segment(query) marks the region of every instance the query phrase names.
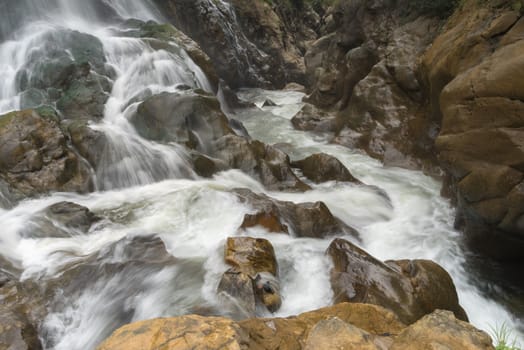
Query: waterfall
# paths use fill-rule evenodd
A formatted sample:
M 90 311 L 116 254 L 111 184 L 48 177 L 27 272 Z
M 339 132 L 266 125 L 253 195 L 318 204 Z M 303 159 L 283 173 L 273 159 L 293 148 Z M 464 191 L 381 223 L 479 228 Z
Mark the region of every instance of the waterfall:
M 515 329 L 522 322 L 495 300 L 485 296 L 466 270 L 459 234 L 453 227 L 453 211 L 450 203 L 439 195 L 440 183 L 420 172 L 386 167 L 361 153 L 328 143 L 326 136 L 293 130 L 290 120 L 302 107 L 303 93 L 252 89 L 240 92 L 239 96 L 252 105 L 235 115 L 246 127 L 252 137 L 267 143 L 286 145 L 293 160 L 321 151 L 336 156 L 361 180 L 386 192 L 391 202 L 371 187 L 345 183 L 311 184 L 313 190 L 302 193 L 268 191 L 260 182 L 238 170 L 222 171 L 209 180 L 198 177 L 191 167 L 189 149 L 173 142 L 155 142 L 141 137 L 129 120 L 143 100 L 158 93 L 202 89 L 212 94 L 213 88 L 202 70 L 176 41 L 158 47 L 136 34 L 137 20 L 165 22 L 151 0 L 7 0 L 0 2 L 0 114 L 26 107 L 34 107 L 43 101 L 56 107 L 55 88 L 50 85 L 56 77 L 36 72 L 47 62 L 77 64 L 85 53 L 77 47 L 88 43 L 93 59 L 88 76 L 100 84 L 99 94 L 106 98 L 100 118 L 89 120 L 87 126 L 105 136 L 107 142 L 99 155 L 100 161 L 93 174 L 97 190 L 90 194 L 56 193 L 12 203 L 4 184 L 0 179 L 0 263 L 5 259 L 19 272 L 21 281 L 33 281 L 52 292 L 45 295 L 49 309 L 38 330 L 46 350 L 92 350 L 116 328 L 133 321 L 194 313 L 228 315 L 215 294 L 222 273 L 228 268 L 223 261 L 223 246 L 226 238 L 235 235 L 246 214 L 253 213 L 254 208 L 238 200 L 232 189 L 244 187 L 277 199 L 295 202 L 324 201 L 335 216 L 362 232 L 364 248 L 381 259 L 421 258 L 435 260 L 450 272 L 458 289 L 460 300 L 475 325 L 485 329 L 504 321 Z M 288 235 L 272 234 L 259 227 L 248 229 L 247 235 L 269 239 L 274 246 L 280 269 L 283 305 L 275 316 L 289 316 L 332 304 L 333 295 L 329 280 L 330 260 L 324 253 L 331 239 L 296 238 Z M 61 226 L 62 235 L 44 236 L 43 209 L 62 201 L 76 202 L 104 218 L 84 233 Z M 209 8 L 220 13 L 227 31 L 241 54 L 247 39 L 236 36 L 238 24 L 228 2 L 209 0 Z M 132 255 L 137 244 L 149 254 L 141 260 Z M 273 101 L 277 106 L 262 106 L 266 99 Z

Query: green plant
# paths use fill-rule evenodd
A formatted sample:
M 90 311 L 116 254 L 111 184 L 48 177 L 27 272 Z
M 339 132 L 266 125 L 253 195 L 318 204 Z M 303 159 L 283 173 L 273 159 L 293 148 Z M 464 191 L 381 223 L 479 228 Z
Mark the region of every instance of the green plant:
M 522 350 L 517 343 L 516 338 L 512 334 L 512 330 L 504 322 L 499 326 L 495 327 L 491 327 L 491 334 L 493 338 L 496 345 L 495 348 L 497 350 Z

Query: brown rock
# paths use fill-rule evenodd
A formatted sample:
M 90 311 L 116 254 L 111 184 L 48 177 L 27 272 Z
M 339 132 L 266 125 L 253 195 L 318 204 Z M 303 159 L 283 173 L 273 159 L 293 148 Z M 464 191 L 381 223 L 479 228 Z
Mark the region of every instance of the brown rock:
M 344 302 L 342 301 L 369 303 L 382 306 L 394 312 L 401 321 L 409 324 L 415 322 L 421 317 L 439 308 L 451 310 L 460 318 L 467 319 L 465 313 L 458 303 L 458 297 L 452 281 L 449 275 L 435 263 L 428 261 L 404 261 L 383 263 L 349 242 L 342 239 L 335 239 L 326 252 L 333 258 L 334 266 L 331 272 L 331 281 L 333 290 L 335 294 L 335 302 Z
M 301 109 L 291 120 L 292 123 L 295 129 L 300 130 L 322 132 L 335 132 L 338 128 L 337 118 L 335 113 L 321 110 L 310 104 L 306 103 Z
M 376 345 L 373 342 L 370 334 L 337 318 L 332 318 L 318 322 L 311 330 L 305 344 L 304 350 L 329 349 L 365 350 L 374 350 L 378 349 Z
M 468 2 L 451 20 L 444 31 L 425 54 L 422 61 L 422 70 L 426 74 L 431 98 L 431 107 L 435 120 L 442 119 L 442 128 L 435 142 L 441 164 L 448 175 L 448 189 L 458 206 L 456 222 L 463 225 L 469 245 L 483 253 L 502 260 L 522 260 L 524 256 L 524 232 L 520 219 L 524 213 L 523 207 L 509 199 L 524 178 L 522 165 L 524 161 L 522 146 L 524 120 L 522 116 L 524 112 L 523 76 L 524 28 L 516 13 L 503 7 L 491 8 Z
M 258 272 L 268 272 L 276 276 L 278 275 L 278 265 L 275 256 L 274 250 L 270 242 L 266 239 L 246 237 L 231 237 L 227 239 L 225 250 L 225 262 L 234 267 L 254 277 Z
M 59 126 L 57 120 L 50 116 L 43 117 L 33 110 L 24 110 L 10 113 L 0 117 L 0 176 L 14 188 L 28 196 L 32 196 L 53 191 L 68 191 L 85 192 L 90 189 L 91 183 L 87 169 L 77 156 L 67 145 L 66 138 Z
M 166 350 L 177 350 L 192 349 L 196 350 L 213 349 L 235 350 L 248 349 L 245 345 L 247 340 L 239 326 L 232 321 L 222 318 L 191 316 L 183 316 L 175 318 L 150 320 L 134 323 L 123 327 L 114 332 L 111 337 L 99 346 L 97 350 L 131 350 L 135 349 Z
M 323 238 L 328 236 L 342 233 L 347 234 L 351 234 L 358 238 L 358 232 L 333 216 L 328 207 L 322 202 L 296 204 L 291 202 L 287 202 L 275 200 L 262 194 L 257 194 L 245 189 L 236 189 L 235 192 L 241 202 L 246 202 L 256 210 L 255 214 L 246 214 L 241 228 L 245 228 L 252 224 L 257 224 L 267 228 L 271 232 L 288 232 L 300 237 Z
M 465 322 L 456 319 L 450 311 L 437 310 L 431 314 L 426 316 L 400 333 L 390 348 L 392 350 L 447 349 L 475 350 L 488 349 L 494 349 L 491 338 L 484 332 L 477 329 Z
M 292 166 L 299 168 L 307 178 L 317 183 L 332 181 L 342 181 L 360 184 L 360 181 L 353 177 L 347 168 L 336 158 L 324 153 L 318 153 L 301 160 L 292 162 Z

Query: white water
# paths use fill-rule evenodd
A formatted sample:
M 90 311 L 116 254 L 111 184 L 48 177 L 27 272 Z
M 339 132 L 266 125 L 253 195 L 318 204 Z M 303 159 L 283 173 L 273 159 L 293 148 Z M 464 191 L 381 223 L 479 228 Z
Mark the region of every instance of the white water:
M 84 1 L 35 1 L 26 1 L 39 21 L 24 24 L 14 35 L 12 40 L 0 44 L 0 74 L 7 79 L 0 80 L 0 113 L 19 108 L 18 93 L 14 84 L 14 78 L 32 50 L 48 32 L 64 26 L 97 36 L 103 44 L 108 64 L 117 72 L 112 91 L 106 106 L 104 120 L 92 126 L 107 134 L 112 141 L 103 156 L 104 164 L 96 175 L 97 186 L 105 190 L 86 195 L 58 193 L 43 198 L 23 201 L 11 210 L 0 209 L 1 234 L 0 239 L 0 254 L 23 270 L 22 278 L 38 280 L 44 285 L 49 279 L 58 277 L 74 263 L 82 266 L 92 254 L 101 254 L 100 266 L 121 261 L 125 258 L 118 253 L 127 240 L 110 256 L 102 254 L 121 239 L 156 234 L 161 238 L 170 254 L 179 259 L 175 266 L 132 266 L 113 274 L 104 273 L 102 268 L 95 277 L 85 277 L 85 284 L 77 288 L 65 286 L 59 303 L 54 303 L 40 330 L 47 349 L 92 349 L 114 329 L 126 322 L 162 316 L 178 315 L 210 309 L 210 313 L 225 312 L 216 297 L 215 290 L 221 275 L 227 268 L 221 258 L 226 237 L 239 234 L 268 238 L 273 243 L 279 263 L 284 305 L 275 316 L 286 316 L 329 305 L 332 299 L 329 278 L 330 260 L 323 254 L 331 240 L 299 239 L 284 235 L 270 234 L 257 227 L 243 233 L 236 231 L 245 214 L 255 210 L 238 201 L 229 190 L 241 187 L 268 194 L 274 198 L 299 202 L 323 200 L 335 215 L 361 232 L 364 248 L 380 259 L 421 258 L 433 259 L 445 267 L 453 276 L 461 301 L 473 324 L 484 329 L 505 322 L 514 329 L 519 322 L 494 300 L 488 300 L 477 290 L 464 269 L 463 253 L 459 245 L 460 235 L 452 227 L 453 213 L 449 203 L 439 196 L 440 183 L 418 172 L 384 167 L 378 162 L 360 153 L 327 143 L 325 137 L 293 130 L 289 121 L 300 108 L 301 93 L 246 90 L 240 97 L 258 103 L 270 98 L 278 107 L 254 108 L 239 113 L 235 118 L 242 120 L 253 137 L 269 143 L 279 143 L 294 159 L 318 152 L 325 152 L 336 156 L 364 183 L 383 189 L 391 199 L 391 203 L 371 187 L 332 183 L 313 185 L 313 190 L 305 193 L 268 192 L 257 181 L 236 170 L 221 173 L 210 180 L 199 179 L 188 166 L 186 149 L 174 144 L 158 144 L 140 138 L 127 120 L 138 104 L 129 102 L 145 92 L 175 91 L 180 84 L 212 90 L 203 74 L 182 51 L 156 51 L 139 39 L 119 37 Z M 76 202 L 107 218 L 84 235 L 75 234 L 66 238 L 23 238 L 22 233 L 33 216 L 49 205 L 64 200 Z M 121 17 L 158 18 L 149 2 L 108 1 Z M 54 16 L 60 16 L 61 20 L 57 26 Z M 57 5 L 58 13 L 48 10 Z

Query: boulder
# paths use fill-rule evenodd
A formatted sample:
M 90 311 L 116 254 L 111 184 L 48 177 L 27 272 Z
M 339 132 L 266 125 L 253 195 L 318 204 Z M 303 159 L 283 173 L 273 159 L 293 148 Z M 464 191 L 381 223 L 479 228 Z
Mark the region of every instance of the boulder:
M 86 192 L 91 189 L 91 182 L 88 171 L 85 165 L 68 145 L 66 137 L 60 128 L 56 119 L 56 115 L 46 115 L 45 111 L 33 110 L 25 110 L 13 112 L 0 117 L 0 175 L 11 187 L 27 196 L 32 196 L 53 191 L 67 191 Z
M 24 314 L 18 314 L 10 310 L 4 305 L 0 305 L 0 348 L 5 349 L 28 350 L 41 350 L 43 348 L 38 336 L 38 332 L 35 326 L 30 322 L 27 319 Z
M 486 333 L 475 328 L 468 323 L 456 319 L 451 311 L 437 310 L 432 313 L 424 317 L 409 327 L 403 330 L 395 339 L 390 349 L 395 350 L 441 349 L 488 350 L 495 350 L 492 344 L 492 340 Z
M 239 169 L 248 174 L 257 178 L 270 190 L 301 192 L 311 189 L 310 187 L 301 181 L 294 173 L 290 165 L 289 156 L 280 150 L 272 146 L 268 145 L 256 140 L 251 140 L 235 135 L 226 135 L 214 142 L 214 148 L 210 155 L 221 160 L 231 168 Z
M 305 342 L 304 350 L 328 349 L 367 350 L 376 350 L 377 347 L 374 343 L 370 334 L 335 317 L 330 319 L 319 321 L 311 330 Z
M 224 257 L 226 263 L 233 267 L 224 273 L 217 290 L 222 298 L 236 306 L 239 310 L 234 310 L 240 313 L 243 318 L 255 315 L 257 305 L 264 305 L 267 310 L 274 312 L 280 308 L 281 304 L 280 288 L 278 277 L 278 266 L 273 248 L 270 242 L 264 239 L 247 237 L 231 237 L 227 239 Z
M 138 106 L 136 114 L 132 115 L 131 122 L 141 136 L 148 139 L 165 142 L 178 142 L 203 152 L 209 152 L 212 142 L 227 134 L 233 134 L 232 130 L 228 125 L 227 117 L 222 113 L 218 100 L 214 97 L 196 92 L 180 93 L 169 93 L 165 92 L 148 98 Z
M 351 234 L 358 238 L 358 232 L 335 217 L 332 214 L 323 202 L 309 203 L 301 203 L 297 204 L 290 202 L 278 201 L 262 194 L 256 194 L 246 189 L 236 189 L 235 192 L 241 202 L 245 202 L 255 209 L 255 214 L 247 214 L 244 218 L 241 228 L 244 229 L 258 225 L 265 227 L 268 231 L 273 232 L 290 233 L 298 237 L 323 238 L 331 235 L 346 234 Z
M 67 29 L 57 29 L 48 32 L 42 40 L 46 44 L 33 49 L 30 58 L 20 69 L 17 73 L 17 86 L 21 94 L 21 109 L 34 108 L 42 104 L 56 104 L 57 108 L 65 119 L 75 119 L 79 118 L 94 119 L 101 119 L 104 114 L 104 106 L 111 90 L 113 72 L 106 67 L 106 60 L 103 46 L 100 40 L 94 36 Z
M 190 315 L 175 318 L 150 320 L 138 322 L 122 327 L 113 333 L 110 338 L 103 342 L 97 349 L 102 350 L 135 350 L 144 349 L 157 350 L 210 349 L 237 350 L 245 348 L 246 337 L 244 333 L 236 323 L 228 319 L 213 317 L 205 317 Z
M 322 110 L 309 103 L 305 103 L 301 109 L 291 120 L 294 128 L 298 130 L 321 132 L 334 132 L 339 129 L 335 113 Z
M 376 304 L 384 307 L 394 312 L 400 320 L 408 324 L 415 322 L 423 316 L 432 312 L 436 309 L 446 309 L 454 312 L 459 319 L 467 320 L 467 316 L 459 304 L 455 287 L 450 276 L 438 265 L 430 261 L 404 261 L 396 262 L 392 261 L 383 263 L 351 243 L 342 239 L 335 239 L 328 248 L 327 252 L 333 260 L 334 266 L 331 272 L 331 281 L 333 290 L 335 294 L 335 302 L 356 302 Z
M 324 153 L 318 153 L 307 157 L 307 158 L 297 161 L 291 162 L 291 166 L 301 169 L 304 176 L 316 183 L 331 181 L 337 181 L 350 182 L 360 184 L 360 181 L 353 177 L 347 168 L 336 158 Z

